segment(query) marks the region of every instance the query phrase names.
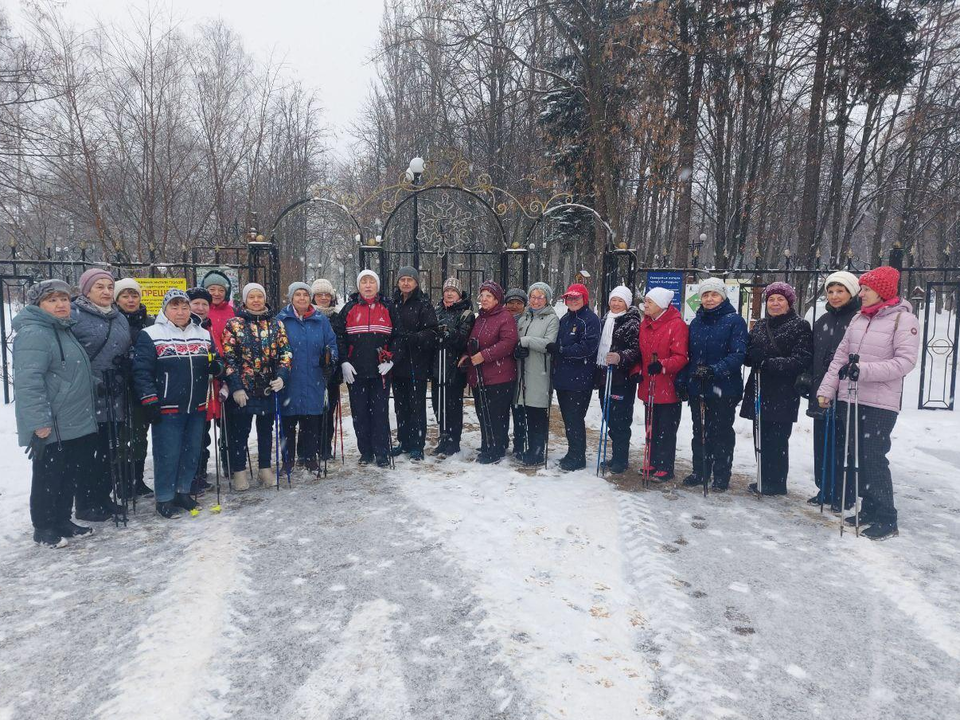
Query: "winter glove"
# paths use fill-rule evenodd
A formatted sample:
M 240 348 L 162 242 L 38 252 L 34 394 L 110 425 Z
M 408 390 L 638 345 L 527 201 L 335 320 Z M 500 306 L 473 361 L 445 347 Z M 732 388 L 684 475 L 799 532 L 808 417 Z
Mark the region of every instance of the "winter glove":
M 356 371 L 350 362 L 345 362 L 340 365 L 342 370 L 344 379 L 347 384 L 350 385 L 355 381 L 356 377 Z
M 794 388 L 803 398 L 808 399 L 810 398 L 812 387 L 812 376 L 808 373 L 805 372 L 798 375 L 794 383 Z
M 689 393 L 687 388 L 682 386 L 678 386 L 674 389 L 678 398 L 681 402 L 689 402 Z
M 514 357 L 519 360 L 529 357 L 530 352 L 528 348 L 521 346 L 523 345 L 518 344 L 514 350 Z
M 128 373 L 132 368 L 132 358 L 127 354 L 117 355 L 113 360 L 113 366 L 119 371 L 124 374 Z
M 763 363 L 764 358 L 762 350 L 759 347 L 753 346 L 748 349 L 746 356 L 749 361 L 749 364 L 753 367 L 758 367 Z
M 647 374 L 651 376 L 662 374 L 663 370 L 663 367 L 660 361 L 656 360 L 647 365 Z
M 218 359 L 212 359 L 208 364 L 208 375 L 214 377 L 218 377 L 222 374 L 224 370 L 224 366 L 222 362 Z
M 42 462 L 46 446 L 46 445 L 41 437 L 35 433 L 31 438 L 29 443 L 25 450 L 25 454 L 30 461 Z M 50 431 L 49 427 L 44 429 L 48 432 L 44 437 L 48 436 Z
M 554 354 L 558 352 L 558 344 L 555 342 L 551 342 L 546 345 L 546 349 L 547 353 Z
M 152 425 L 157 424 L 161 419 L 161 414 L 160 405 L 157 401 L 143 406 L 147 418 L 147 422 Z
M 240 390 L 234 391 L 232 396 L 234 401 L 240 408 L 244 408 L 248 401 L 249 397 L 245 390 Z
M 221 385 L 218 395 L 221 401 L 221 402 L 226 401 L 229 394 L 229 389 L 225 383 Z
M 269 382 L 269 387 L 272 392 L 278 393 L 282 390 L 284 386 L 284 382 L 282 378 L 278 377 Z
M 847 379 L 852 382 L 857 382 L 860 376 L 859 359 L 859 355 L 850 355 L 848 363 L 841 367 L 838 378 L 842 380 Z
M 378 371 L 381 376 L 384 376 L 389 373 L 395 363 L 389 360 L 388 361 L 382 362 L 378 365 Z
M 699 365 L 693 374 L 692 377 L 702 383 L 710 383 L 714 378 L 715 374 L 712 368 L 706 365 Z

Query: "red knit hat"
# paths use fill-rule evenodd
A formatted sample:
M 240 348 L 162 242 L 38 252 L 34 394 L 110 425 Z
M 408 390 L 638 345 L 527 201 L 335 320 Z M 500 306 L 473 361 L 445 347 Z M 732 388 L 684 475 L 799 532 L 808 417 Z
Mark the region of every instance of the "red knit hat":
M 561 297 L 565 299 L 568 297 L 582 297 L 585 304 L 589 303 L 589 292 L 586 286 L 578 283 L 569 285 L 566 291 Z
M 861 287 L 867 287 L 873 290 L 880 296 L 882 300 L 886 301 L 897 296 L 900 276 L 899 272 L 896 268 L 889 266 L 881 266 L 867 272 L 861 276 L 859 280 Z

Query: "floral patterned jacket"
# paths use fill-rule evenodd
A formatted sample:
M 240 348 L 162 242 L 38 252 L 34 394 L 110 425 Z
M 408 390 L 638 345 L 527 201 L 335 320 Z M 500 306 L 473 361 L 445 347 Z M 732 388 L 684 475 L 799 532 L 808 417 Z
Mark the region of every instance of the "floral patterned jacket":
M 266 394 L 269 382 L 277 377 L 283 378 L 285 385 L 289 382 L 292 354 L 283 323 L 275 319 L 273 312 L 268 309 L 257 316 L 245 307 L 241 307 L 236 316 L 227 321 L 222 337 L 223 353 L 228 368 L 227 384 L 232 393 L 242 389 L 252 396 L 260 397 Z

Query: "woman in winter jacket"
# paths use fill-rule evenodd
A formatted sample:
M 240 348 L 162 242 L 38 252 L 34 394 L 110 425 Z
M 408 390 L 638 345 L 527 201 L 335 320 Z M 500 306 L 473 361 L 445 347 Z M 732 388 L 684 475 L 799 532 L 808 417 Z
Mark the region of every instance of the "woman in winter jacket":
M 621 285 L 612 290 L 608 299 L 608 311 L 601 322 L 601 335 L 596 359 L 597 369 L 597 382 L 601 407 L 606 407 L 605 393 L 607 373 L 611 374 L 610 396 L 607 419 L 608 435 L 612 443 L 612 457 L 608 462 L 607 469 L 613 474 L 623 474 L 629 465 L 629 448 L 636 390 L 636 382 L 630 371 L 640 360 L 639 336 L 641 324 L 641 312 L 632 305 L 633 293 L 629 288 Z
M 398 270 L 398 285 L 394 292 L 393 303 L 396 320 L 391 345 L 393 365 L 391 374 L 393 383 L 398 445 L 392 449 L 392 455 L 408 454 L 411 460 L 422 460 L 426 434 L 426 391 L 436 343 L 437 317 L 428 297 L 424 294 L 419 285 L 418 269 L 408 266 Z
M 209 377 L 221 374 L 223 367 L 210 333 L 192 321 L 188 294 L 181 289 L 171 289 L 165 294 L 161 313 L 154 324 L 140 333 L 136 342 L 133 368 L 134 384 L 140 403 L 149 414 L 152 424 L 152 444 L 156 506 L 158 514 L 167 519 L 179 517 L 181 510 L 194 511 L 200 507 L 190 494 L 200 457 L 202 432 L 206 421 Z
M 798 386 L 802 397 L 810 398 L 806 414 L 814 419 L 814 478 L 819 492 L 807 501 L 812 505 L 820 505 L 821 500 L 836 512 L 840 512 L 840 497 L 842 490 L 842 474 L 844 464 L 841 459 L 842 446 L 836 446 L 836 433 L 830 433 L 833 443 L 832 456 L 836 461 L 832 470 L 828 470 L 827 485 L 823 483 L 824 442 L 826 427 L 826 410 L 820 407 L 816 394 L 850 322 L 860 308 L 860 287 L 857 278 L 849 272 L 839 271 L 828 276 L 825 283 L 826 311 L 813 325 L 813 361 L 810 371 L 802 374 L 798 380 Z M 854 501 L 854 490 L 848 486 L 846 508 L 851 507 Z
M 147 436 L 149 428 L 149 421 L 145 412 L 138 402 L 129 403 L 131 414 L 131 421 L 126 427 L 129 434 L 129 451 L 133 453 L 134 469 L 133 487 L 128 488 L 128 497 L 135 493 L 137 496 L 152 497 L 154 492 L 144 483 L 144 469 L 147 452 Z M 114 288 L 115 301 L 119 311 L 128 321 L 132 348 L 141 330 L 153 325 L 155 319 L 147 313 L 147 309 L 141 302 L 142 290 L 138 282 L 132 278 L 125 278 L 116 282 Z M 127 371 L 125 381 L 133 393 L 132 373 Z M 121 445 L 126 449 L 127 443 L 122 441 Z
M 543 465 L 548 437 L 548 409 L 552 400 L 552 388 L 551 375 L 552 357 L 546 347 L 556 341 L 561 323 L 553 306 L 553 291 L 547 283 L 537 282 L 531 285 L 527 293 L 529 305 L 520 317 L 518 324 L 519 341 L 517 346 L 519 377 L 514 403 L 522 408 L 526 421 L 528 447 L 519 459 L 525 466 Z
M 601 330 L 599 318 L 589 306 L 589 291 L 583 284 L 571 284 L 563 296 L 568 311 L 560 318 L 557 340 L 547 345 L 547 350 L 553 355 L 552 378 L 565 428 L 568 451 L 558 464 L 561 469 L 568 472 L 586 467 L 586 440 L 585 417 L 593 391 L 595 365 Z
M 247 442 L 255 416 L 256 419 L 258 450 L 259 482 L 265 486 L 274 485 L 275 477 L 271 470 L 272 435 L 275 417 L 278 409 L 278 395 L 289 381 L 291 362 L 291 352 L 283 323 L 276 319 L 266 303 L 266 294 L 263 286 L 251 282 L 242 289 L 243 304 L 235 317 L 227 321 L 223 334 L 224 359 L 227 367 L 227 384 L 231 394 L 226 403 L 230 468 L 233 473 L 232 487 L 238 492 L 249 489 L 249 474 L 247 468 Z
M 19 446 L 30 448 L 32 467 L 30 510 L 35 542 L 46 547 L 59 548 L 67 545 L 67 538 L 89 534 L 91 529 L 70 522 L 75 488 L 92 471 L 93 449 L 96 443 L 95 398 L 94 382 L 87 353 L 71 331 L 76 321 L 71 318 L 70 287 L 61 280 L 46 280 L 30 287 L 27 293 L 28 303 L 13 320 L 13 374 L 16 399 L 15 409 Z
M 664 482 L 673 478 L 676 452 L 676 438 L 680 420 L 682 405 L 676 390 L 677 377 L 688 363 L 688 329 L 677 309 L 672 304 L 674 292 L 664 288 L 653 288 L 646 293 L 644 301 L 644 318 L 640 326 L 639 342 L 643 368 L 637 396 L 645 403 L 647 438 L 650 448 L 647 454 L 648 467 L 640 469 L 656 482 Z M 648 404 L 653 387 L 653 405 Z
M 479 295 L 480 311 L 470 335 L 465 353 L 457 365 L 468 368 L 468 381 L 474 393 L 477 414 L 481 427 L 481 450 L 476 459 L 477 463 L 488 464 L 499 462 L 505 456 L 509 437 L 509 417 L 513 387 L 517 374 L 514 352 L 518 339 L 516 322 L 503 305 L 504 291 L 495 281 L 486 281 L 481 286 Z
M 919 340 L 919 324 L 909 303 L 898 297 L 899 271 L 890 267 L 878 267 L 860 277 L 862 309 L 852 319 L 817 392 L 820 406 L 824 408 L 836 401 L 838 447 L 844 447 L 845 422 L 851 399 L 855 398 L 859 412 L 859 488 L 863 498 L 859 520 L 861 525 L 871 525 L 862 533 L 872 539 L 885 539 L 898 534 L 897 513 L 894 503 L 892 482 L 887 455 L 891 446 L 891 435 L 901 406 L 903 378 L 917 365 Z M 847 524 L 856 524 L 856 518 L 847 518 Z
M 211 323 L 210 333 L 219 352 L 223 354 L 223 333 L 227 323 L 231 319 L 237 315 L 232 300 L 232 284 L 225 271 L 213 270 L 205 275 L 199 284 L 211 294 L 211 302 L 208 317 Z M 227 398 L 224 394 L 223 399 Z
M 453 276 L 444 280 L 441 302 L 435 307 L 438 325 L 437 338 L 438 345 L 433 368 L 432 397 L 433 410 L 439 426 L 439 437 L 438 444 L 431 454 L 440 458 L 459 453 L 463 422 L 463 394 L 466 384 L 466 374 L 457 367 L 458 360 L 463 355 L 476 319 L 470 299 L 464 296 L 460 281 Z
M 375 460 L 379 468 L 389 466 L 390 440 L 389 410 L 390 380 L 389 376 L 393 365 L 389 344 L 396 324 L 393 306 L 380 292 L 380 277 L 371 270 L 364 270 L 358 274 L 356 291 L 342 309 L 337 320 L 339 355 L 343 376 L 349 388 L 351 412 L 360 456 L 359 464 L 364 467 Z
M 327 401 L 326 410 L 320 424 L 319 453 L 319 460 L 329 460 L 333 455 L 333 439 L 335 435 L 338 408 L 340 404 L 340 385 L 344 381 L 339 361 L 331 366 L 323 368 L 327 391 Z M 317 311 L 330 321 L 335 337 L 340 338 L 340 330 L 338 326 L 339 317 L 337 311 L 338 298 L 331 282 L 325 279 L 318 279 L 313 282 L 311 289 L 313 304 Z
M 337 367 L 337 341 L 329 320 L 312 306 L 309 286 L 301 282 L 295 282 L 288 287 L 288 297 L 292 300 L 277 316 L 284 326 L 292 355 L 292 361 L 289 381 L 282 390 L 280 399 L 283 434 L 284 472 L 290 473 L 295 456 L 298 462 L 312 472 L 316 472 L 319 467 L 317 458 L 320 427 L 327 397 L 324 369 Z
M 76 492 L 76 515 L 79 520 L 104 521 L 120 510 L 111 499 L 112 488 L 110 462 L 119 463 L 122 458 L 113 456 L 110 449 L 110 438 L 119 434 L 127 419 L 127 388 L 123 380 L 125 371 L 129 368 L 131 343 L 129 324 L 114 305 L 114 280 L 107 271 L 94 267 L 82 274 L 79 283 L 80 295 L 73 300 L 71 315 L 76 322 L 72 329 L 74 334 L 87 351 L 97 390 L 96 418 L 98 426 L 98 436 L 92 471 L 82 477 Z
M 800 396 L 796 383 L 798 376 L 810 368 L 812 361 L 812 331 L 809 324 L 795 313 L 796 292 L 785 282 L 773 282 L 763 290 L 767 316 L 756 321 L 749 337 L 745 363 L 751 370 L 740 415 L 754 421 L 755 442 L 760 441 L 760 487 L 755 483 L 749 485 L 750 490 L 765 495 L 785 495 L 789 463 L 789 438 L 798 415 Z M 756 418 L 755 405 L 758 389 L 760 396 L 760 417 Z
M 743 396 L 742 370 L 748 343 L 747 324 L 729 301 L 725 283 L 720 278 L 708 278 L 700 283 L 700 306 L 689 328 L 689 361 L 678 379 L 678 391 L 682 399 L 688 399 L 693 420 L 692 452 L 693 458 L 693 473 L 683 480 L 685 486 L 698 486 L 712 479 L 712 490 L 722 492 L 728 489 L 736 440 L 734 425 L 737 407 Z

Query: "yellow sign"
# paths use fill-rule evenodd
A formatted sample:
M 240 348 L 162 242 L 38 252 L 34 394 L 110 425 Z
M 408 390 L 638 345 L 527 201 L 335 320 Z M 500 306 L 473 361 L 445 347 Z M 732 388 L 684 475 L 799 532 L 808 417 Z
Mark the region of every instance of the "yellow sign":
M 162 301 L 167 291 L 173 288 L 177 288 L 186 291 L 187 287 L 187 282 L 185 278 L 136 278 L 142 289 L 142 302 L 146 307 L 148 314 L 155 316 L 159 314 L 162 308 Z

